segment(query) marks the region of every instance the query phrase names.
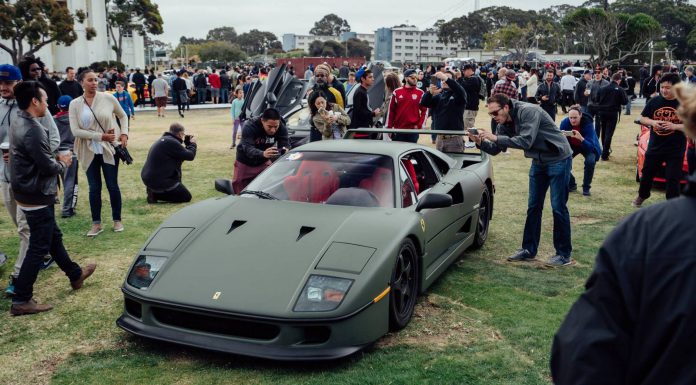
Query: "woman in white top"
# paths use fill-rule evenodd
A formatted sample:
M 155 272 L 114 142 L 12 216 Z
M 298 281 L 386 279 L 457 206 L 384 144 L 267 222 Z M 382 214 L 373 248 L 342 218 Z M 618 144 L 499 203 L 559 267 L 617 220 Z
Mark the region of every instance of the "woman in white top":
M 527 89 L 527 100 L 529 103 L 538 104 L 535 97 L 538 87 L 538 77 L 536 68 L 532 68 L 530 71 L 530 78 L 526 81 Z
M 121 219 L 121 196 L 118 184 L 118 158 L 114 157 L 115 152 L 114 147 L 118 145 L 127 146 L 128 134 L 128 117 L 114 96 L 108 93 L 97 91 L 99 81 L 96 74 L 91 70 L 85 70 L 78 75 L 78 79 L 85 93 L 72 101 L 69 107 L 69 113 L 71 130 L 75 138 L 74 148 L 80 165 L 86 172 L 89 188 L 89 198 L 92 217 L 92 227 L 86 236 L 95 236 L 103 231 L 101 223 L 101 204 L 102 172 L 109 193 L 115 232 L 120 232 L 124 229 Z M 121 128 L 116 124 L 114 117 L 118 117 L 121 123 Z

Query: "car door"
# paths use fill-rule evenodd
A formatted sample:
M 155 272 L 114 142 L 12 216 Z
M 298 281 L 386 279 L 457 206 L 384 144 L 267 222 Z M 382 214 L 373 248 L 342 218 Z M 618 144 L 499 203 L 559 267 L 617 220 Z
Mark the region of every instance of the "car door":
M 426 209 L 421 211 L 421 225 L 425 233 L 426 245 L 424 257 L 424 266 L 427 272 L 429 266 L 436 262 L 451 245 L 451 236 L 447 230 L 456 219 L 449 208 L 441 208 L 439 209 Z M 418 199 L 430 193 L 440 193 L 445 194 L 453 187 L 441 181 L 441 175 L 437 172 L 428 158 L 422 150 L 416 150 L 402 155 L 400 161 L 402 168 L 414 189 Z

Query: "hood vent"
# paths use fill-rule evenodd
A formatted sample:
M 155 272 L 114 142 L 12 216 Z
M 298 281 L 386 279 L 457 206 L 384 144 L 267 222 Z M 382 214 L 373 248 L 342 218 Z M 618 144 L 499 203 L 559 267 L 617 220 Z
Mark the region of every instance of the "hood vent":
M 231 232 L 244 225 L 247 221 L 238 220 L 234 220 L 230 228 L 227 233 L 228 234 L 232 233 Z
M 302 226 L 299 233 L 298 237 L 297 237 L 296 241 L 298 241 L 306 235 L 310 233 L 315 230 L 315 227 Z

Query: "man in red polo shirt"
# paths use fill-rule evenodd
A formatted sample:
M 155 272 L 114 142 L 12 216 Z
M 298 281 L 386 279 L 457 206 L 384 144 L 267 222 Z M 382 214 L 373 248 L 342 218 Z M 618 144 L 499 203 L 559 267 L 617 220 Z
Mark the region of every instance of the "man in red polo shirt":
M 220 95 L 221 82 L 220 77 L 217 73 L 216 69 L 213 69 L 211 74 L 207 77 L 210 84 L 211 90 L 211 98 L 213 104 L 218 104 Z
M 404 72 L 404 86 L 396 89 L 394 92 L 390 102 L 387 120 L 385 125 L 390 128 L 405 129 L 421 129 L 426 118 L 427 114 L 427 108 L 419 104 L 425 92 L 416 87 L 418 80 L 416 70 L 409 69 Z M 396 141 L 401 141 L 417 143 L 419 138 L 419 134 L 394 134 L 392 139 Z

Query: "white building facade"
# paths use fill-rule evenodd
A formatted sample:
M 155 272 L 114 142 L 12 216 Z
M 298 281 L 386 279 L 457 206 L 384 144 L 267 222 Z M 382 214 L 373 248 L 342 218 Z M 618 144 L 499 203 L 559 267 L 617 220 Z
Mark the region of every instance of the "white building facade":
M 431 59 L 436 57 L 441 58 L 454 55 L 462 47 L 463 41 L 456 44 L 447 44 L 438 41 L 437 31 L 434 29 L 427 29 L 422 31 L 415 27 L 396 27 L 391 29 L 391 56 L 390 61 L 401 63 L 431 61 Z
M 64 72 L 65 68 L 69 66 L 76 67 L 87 66 L 94 62 L 108 60 L 116 60 L 116 53 L 111 49 L 112 43 L 106 24 L 106 8 L 104 0 L 66 0 L 64 2 L 73 15 L 77 10 L 83 10 L 87 16 L 83 23 L 75 22 L 74 29 L 78 37 L 70 46 L 61 45 L 54 43 L 45 46 L 35 53 L 35 56 L 40 57 L 51 71 Z M 122 50 L 122 62 L 128 67 L 144 67 L 145 63 L 144 44 L 144 38 L 136 33 L 127 34 L 123 37 Z M 10 56 L 6 51 L 0 49 L 0 63 L 12 63 Z M 95 28 L 96 36 L 90 40 L 85 39 L 87 27 Z M 5 45 L 8 41 L 2 40 Z

